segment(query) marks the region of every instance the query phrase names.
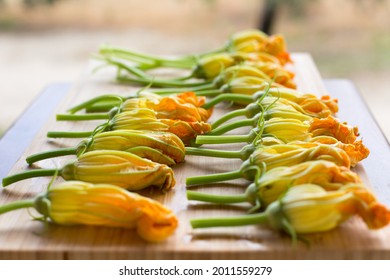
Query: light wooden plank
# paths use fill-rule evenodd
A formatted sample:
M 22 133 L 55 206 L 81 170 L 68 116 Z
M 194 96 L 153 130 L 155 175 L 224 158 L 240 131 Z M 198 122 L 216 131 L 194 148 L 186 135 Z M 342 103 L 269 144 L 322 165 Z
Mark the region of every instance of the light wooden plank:
M 244 214 L 247 209 L 245 204 L 226 207 L 206 205 L 202 203 L 187 202 L 185 195 L 185 177 L 231 170 L 240 167 L 240 160 L 228 160 L 188 156 L 185 163 L 174 168 L 177 183 L 174 190 L 164 195 L 152 189 L 143 192 L 143 194 L 153 197 L 174 210 L 180 221 L 179 227 L 174 235 L 165 242 L 158 244 L 149 244 L 141 240 L 132 230 L 112 229 L 81 226 L 70 227 L 48 226 L 32 220 L 27 211 L 18 211 L 0 216 L 0 259 L 7 259 L 363 259 L 390 259 L 389 228 L 370 232 L 359 219 L 350 219 L 338 229 L 324 234 L 314 234 L 307 237 L 311 245 L 307 246 L 303 243 L 298 243 L 296 247 L 292 246 L 290 238 L 281 233 L 275 232 L 263 226 L 252 226 L 237 228 L 224 228 L 197 230 L 192 230 L 189 224 L 189 218 Z M 91 97 L 114 92 L 125 94 L 135 90 L 127 86 L 111 83 L 106 71 L 94 75 L 87 74 L 76 83 L 63 102 L 55 109 L 55 113 L 63 113 L 66 109 Z M 27 155 L 41 151 L 76 144 L 79 140 L 62 140 L 48 141 L 45 136 L 48 130 L 82 130 L 94 128 L 99 122 L 86 123 L 56 122 L 53 114 L 9 173 L 19 172 L 27 168 L 24 160 Z M 310 56 L 303 53 L 293 55 L 295 63 L 292 69 L 297 73 L 296 80 L 301 91 L 315 93 L 319 95 L 327 93 L 320 76 Z M 51 178 L 36 178 L 17 183 L 1 191 L 0 196 L 1 204 L 24 198 L 31 197 L 45 189 Z M 249 183 L 245 179 L 232 182 L 205 187 L 191 187 L 191 189 L 219 193 L 241 193 Z M 346 97 L 338 93 L 340 101 L 340 116 L 353 123 L 358 119 L 353 115 L 354 111 L 345 105 L 346 99 L 353 102 L 357 97 L 351 94 Z M 36 166 L 50 168 L 62 165 L 73 157 L 66 157 L 40 162 Z M 215 109 L 212 121 L 228 110 L 222 105 Z M 371 186 L 363 163 L 357 170 Z M 362 133 L 367 141 L 376 134 L 370 136 L 370 131 L 362 128 Z M 387 196 L 387 192 L 381 192 L 379 185 L 375 184 L 379 195 Z M 357 125 L 364 127 L 365 123 L 360 118 Z M 233 145 L 228 149 L 238 149 L 238 145 Z M 387 204 L 389 199 L 380 197 Z M 369 164 L 375 164 L 375 157 Z M 372 146 L 372 151 L 379 147 Z

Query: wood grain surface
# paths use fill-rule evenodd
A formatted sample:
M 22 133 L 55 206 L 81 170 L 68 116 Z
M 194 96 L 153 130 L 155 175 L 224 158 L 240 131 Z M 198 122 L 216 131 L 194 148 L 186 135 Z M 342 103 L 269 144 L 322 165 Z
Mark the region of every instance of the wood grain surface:
M 185 163 L 175 166 L 174 170 L 177 183 L 174 190 L 166 194 L 161 194 L 158 190 L 149 189 L 141 193 L 160 201 L 175 212 L 179 220 L 179 226 L 175 234 L 164 242 L 157 244 L 150 244 L 142 240 L 131 230 L 92 227 L 88 226 L 58 226 L 34 221 L 33 217 L 37 214 L 32 211 L 20 210 L 0 216 L 0 259 L 390 259 L 390 228 L 370 232 L 359 218 L 350 219 L 337 229 L 323 234 L 314 234 L 305 236 L 309 243 L 299 242 L 294 246 L 287 235 L 272 230 L 265 226 L 249 226 L 237 228 L 191 229 L 189 219 L 197 217 L 209 217 L 245 214 L 249 206 L 244 203 L 233 206 L 218 206 L 197 202 L 188 202 L 185 195 L 186 188 L 185 177 L 220 172 L 236 169 L 240 166 L 241 160 L 187 156 Z M 329 86 L 331 96 L 339 98 L 340 108 L 339 118 L 353 125 L 359 126 L 364 142 L 371 150 L 371 155 L 355 169 L 369 187 L 371 187 L 382 203 L 390 207 L 389 157 L 389 146 L 369 112 L 351 84 L 347 81 L 340 81 Z M 75 146 L 81 139 L 48 140 L 45 135 L 49 131 L 72 131 L 91 130 L 102 121 L 82 122 L 55 122 L 55 113 L 62 113 L 72 106 L 100 94 L 115 93 L 126 95 L 136 89 L 127 86 L 114 84 L 111 80 L 112 74 L 108 70 L 92 75 L 88 70 L 72 88 L 44 125 L 12 169 L 10 174 L 26 170 L 25 157 L 33 153 L 62 147 Z M 300 91 L 322 95 L 328 93 L 310 55 L 302 53 L 293 54 L 294 64 L 291 69 L 296 73 L 296 80 Z M 37 178 L 23 181 L 9 186 L 0 191 L 0 203 L 5 204 L 16 200 L 30 198 L 46 189 L 51 178 Z M 249 182 L 242 179 L 229 182 L 204 186 L 188 187 L 189 189 L 224 194 L 242 193 Z M 69 156 L 60 158 L 38 162 L 34 167 L 48 168 L 59 167 L 74 157 Z M 229 110 L 224 103 L 215 109 L 211 122 Z M 240 145 L 222 145 L 217 148 L 230 149 L 240 149 Z M 341 82 L 343 90 L 338 88 Z M 244 133 L 249 130 L 240 130 Z

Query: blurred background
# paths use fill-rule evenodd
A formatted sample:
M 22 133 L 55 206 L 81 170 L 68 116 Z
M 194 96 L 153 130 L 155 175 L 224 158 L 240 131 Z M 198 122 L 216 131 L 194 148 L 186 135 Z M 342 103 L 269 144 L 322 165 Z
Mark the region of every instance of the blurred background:
M 32 0 L 0 0 L 0 135 L 10 126 L 32 101 L 49 83 L 60 82 L 75 82 L 87 66 L 90 57 L 103 42 L 158 54 L 176 54 L 205 51 L 221 46 L 231 33 L 248 28 L 266 28 L 271 33 L 282 33 L 286 38 L 290 52 L 309 52 L 313 57 L 323 78 L 349 78 L 355 83 L 388 139 L 390 139 L 390 66 L 390 0 L 242 0 Z

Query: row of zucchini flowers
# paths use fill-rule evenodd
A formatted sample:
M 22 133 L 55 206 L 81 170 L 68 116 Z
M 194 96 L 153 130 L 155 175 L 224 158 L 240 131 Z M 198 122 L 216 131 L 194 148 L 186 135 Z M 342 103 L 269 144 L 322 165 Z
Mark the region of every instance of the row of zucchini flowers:
M 107 120 L 91 132 L 48 132 L 48 137 L 86 137 L 76 147 L 65 148 L 37 153 L 26 158 L 27 163 L 31 165 L 41 160 L 67 155 L 76 155 L 77 159 L 58 169 L 34 169 L 5 177 L 2 182 L 4 187 L 21 180 L 35 177 L 59 175 L 68 182 L 51 187 L 44 193 L 31 200 L 17 202 L 0 207 L 0 213 L 27 207 L 33 207 L 45 217 L 59 224 L 83 224 L 102 225 L 129 228 L 135 228 L 142 238 L 149 241 L 160 241 L 171 235 L 176 228 L 178 222 L 172 211 L 155 201 L 130 191 L 137 191 L 151 186 L 160 188 L 164 192 L 171 190 L 175 184 L 174 174 L 170 166 L 183 162 L 185 155 L 185 146 L 183 142 L 192 139 L 204 129 L 209 130 L 211 126 L 206 122 L 212 111 L 200 107 L 205 101 L 205 97 L 197 97 L 193 92 L 186 92 L 178 95 L 163 97 L 151 94 L 141 94 L 139 98 L 134 98 L 107 113 Z
M 196 144 L 250 143 L 238 151 L 230 151 L 195 148 L 187 148 L 187 154 L 231 158 L 240 158 L 244 161 L 239 170 L 222 173 L 187 178 L 187 185 L 206 184 L 240 178 L 244 178 L 253 181 L 242 195 L 215 195 L 187 190 L 187 199 L 223 204 L 248 202 L 251 206 L 248 215 L 233 217 L 222 217 L 191 220 L 192 228 L 227 226 L 238 226 L 267 223 L 272 227 L 285 231 L 295 238 L 299 234 L 321 232 L 335 228 L 342 222 L 354 215 L 360 216 L 369 228 L 376 229 L 387 225 L 390 221 L 390 211 L 378 202 L 375 197 L 362 182 L 358 175 L 349 169 L 368 156 L 369 151 L 358 138 L 358 129 L 340 121 L 333 116 L 338 110 L 337 101 L 327 96 L 319 98 L 311 94 L 304 94 L 293 90 L 276 88 L 251 96 L 235 96 L 233 100 L 249 103 L 246 107 L 229 113 L 213 123 L 211 132 L 207 135 L 197 137 Z M 248 135 L 220 135 L 241 126 L 253 126 Z M 247 119 L 224 123 L 238 116 L 247 116 Z M 218 97 L 205 105 L 206 108 L 219 102 Z M 222 100 L 230 100 L 226 95 Z
M 57 120 L 108 119 L 92 132 L 49 132 L 48 137 L 89 137 L 75 147 L 35 154 L 26 159 L 29 164 L 51 157 L 63 155 L 76 154 L 78 159 L 60 169 L 43 170 L 39 169 L 12 175 L 3 179 L 3 186 L 28 178 L 58 174 L 67 180 L 72 180 L 51 188 L 45 193 L 32 200 L 18 202 L 1 207 L 0 212 L 4 213 L 15 209 L 34 206 L 44 217 L 63 224 L 81 223 L 129 227 L 136 227 L 142 238 L 151 241 L 159 241 L 172 234 L 178 222 L 169 210 L 155 202 L 120 189 L 138 190 L 152 185 L 160 187 L 163 191 L 171 189 L 174 185 L 173 171 L 167 166 L 184 160 L 184 146 L 181 140 L 188 145 L 196 135 L 208 132 L 212 128 L 206 122 L 211 113 L 211 108 L 199 108 L 204 102 L 204 98 L 197 98 L 193 93 L 188 92 L 174 96 L 162 97 L 142 92 L 134 96 L 124 97 L 111 95 L 98 97 L 70 109 L 71 115 L 58 115 Z M 159 86 L 193 86 L 198 95 L 213 96 L 222 92 L 251 93 L 264 88 L 265 82 L 271 79 L 279 81 L 278 87 L 285 87 L 281 84 L 295 87 L 292 81 L 293 74 L 281 68 L 279 59 L 271 59 L 271 55 L 261 52 L 257 55 L 239 53 L 233 54 L 201 55 L 202 62 L 196 66 L 197 70 L 205 72 L 215 80 L 206 79 L 202 85 L 169 81 L 162 82 L 143 74 L 141 79 L 131 81 L 143 84 L 152 82 Z M 87 112 L 111 109 L 111 112 L 101 114 L 73 115 L 81 109 L 86 109 Z M 128 206 L 126 202 L 113 212 L 109 203 L 117 201 L 113 197 L 126 201 L 133 201 Z M 266 46 L 277 45 L 284 47 L 284 42 L 278 37 L 270 39 Z M 130 73 L 140 73 L 153 67 L 128 67 Z M 181 88 L 154 91 L 161 95 L 172 92 L 183 92 Z M 106 208 L 110 208 L 106 216 L 98 211 Z M 264 37 L 255 32 L 255 40 Z M 144 201 L 137 205 L 143 209 L 137 209 L 135 201 Z M 135 212 L 144 214 L 133 218 Z M 86 182 L 98 183 L 93 186 Z M 69 199 L 75 199 L 76 203 L 72 203 Z M 162 212 L 158 216 L 154 210 Z M 117 217 L 118 211 L 124 214 Z M 73 210 L 62 213 L 64 209 Z M 132 212 L 124 215 L 130 208 Z M 103 199 L 106 195 L 112 198 Z M 248 32 L 246 37 L 254 32 Z M 271 52 L 276 48 L 270 47 Z M 239 67 L 234 65 L 240 63 Z

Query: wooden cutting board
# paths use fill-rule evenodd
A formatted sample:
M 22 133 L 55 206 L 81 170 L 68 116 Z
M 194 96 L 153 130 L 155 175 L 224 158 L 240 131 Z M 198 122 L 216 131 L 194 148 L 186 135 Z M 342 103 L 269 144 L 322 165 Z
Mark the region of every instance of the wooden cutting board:
M 234 170 L 240 166 L 241 160 L 186 156 L 186 162 L 175 167 L 176 186 L 174 190 L 164 195 L 153 189 L 147 190 L 142 193 L 156 199 L 174 211 L 179 219 L 179 226 L 175 234 L 164 242 L 157 244 L 150 244 L 143 241 L 131 230 L 92 227 L 88 226 L 63 226 L 47 225 L 31 219 L 36 214 L 32 211 L 20 210 L 0 216 L 0 259 L 390 259 L 390 227 L 375 231 L 369 231 L 363 222 L 357 218 L 350 219 L 337 229 L 323 234 L 314 234 L 305 236 L 309 243 L 298 242 L 294 247 L 288 235 L 271 230 L 265 226 L 249 226 L 237 228 L 191 229 L 189 219 L 197 217 L 210 217 L 245 214 L 249 207 L 245 203 L 233 206 L 218 206 L 197 202 L 188 202 L 185 195 L 186 188 L 185 178 L 190 176 Z M 342 120 L 359 127 L 365 144 L 370 148 L 372 155 L 355 169 L 368 186 L 372 188 L 382 203 L 390 207 L 389 146 L 363 102 L 351 83 L 347 81 L 328 82 L 331 96 L 339 98 L 340 110 L 338 117 Z M 88 71 L 72 88 L 56 109 L 55 113 L 63 113 L 72 106 L 95 96 L 110 93 L 129 94 L 134 88 L 116 84 L 111 81 L 112 73 L 108 70 L 93 75 Z M 11 169 L 10 174 L 26 170 L 25 157 L 34 153 L 77 144 L 81 140 L 73 139 L 48 141 L 46 137 L 47 131 L 71 131 L 92 130 L 99 122 L 56 122 L 53 114 L 47 121 L 21 157 Z M 299 91 L 323 95 L 328 93 L 310 55 L 302 53 L 293 54 L 294 63 L 292 69 L 295 73 Z M 9 186 L 0 192 L 0 203 L 5 204 L 16 200 L 29 198 L 46 189 L 51 178 L 37 178 L 23 181 Z M 189 189 L 216 193 L 231 194 L 242 193 L 248 184 L 244 179 L 212 185 L 208 187 L 196 186 Z M 74 157 L 61 158 L 39 162 L 37 166 L 44 168 L 59 167 Z M 228 110 L 223 104 L 215 109 L 211 122 Z M 222 145 L 214 148 L 239 149 L 240 145 Z

